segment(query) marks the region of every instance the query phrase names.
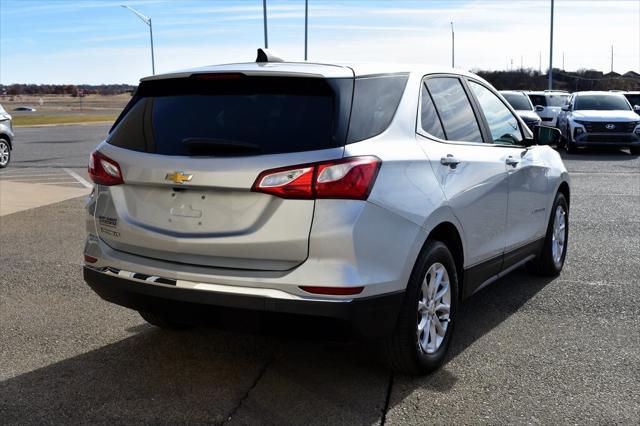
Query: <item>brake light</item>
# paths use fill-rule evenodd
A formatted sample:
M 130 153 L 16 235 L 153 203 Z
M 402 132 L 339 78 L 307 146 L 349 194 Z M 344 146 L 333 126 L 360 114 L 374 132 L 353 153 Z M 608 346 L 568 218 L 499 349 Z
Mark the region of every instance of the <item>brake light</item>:
M 91 153 L 89 161 L 88 172 L 92 181 L 97 184 L 109 186 L 123 184 L 124 182 L 121 170 L 119 164 L 96 150 Z
M 253 186 L 252 191 L 265 193 L 288 199 L 328 199 L 333 198 L 366 200 L 375 181 L 381 162 L 379 158 L 372 156 L 346 158 L 338 160 L 273 169 L 260 173 Z
M 363 286 L 357 287 L 333 287 L 311 286 L 298 286 L 303 290 L 309 293 L 315 294 L 330 295 L 354 295 L 359 294 L 363 291 L 364 287 Z

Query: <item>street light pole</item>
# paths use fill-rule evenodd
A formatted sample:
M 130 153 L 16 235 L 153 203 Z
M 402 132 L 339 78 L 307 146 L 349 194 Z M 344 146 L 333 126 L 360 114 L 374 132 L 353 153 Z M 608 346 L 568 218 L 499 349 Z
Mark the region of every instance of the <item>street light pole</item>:
M 264 40 L 265 48 L 268 48 L 268 41 L 267 20 L 267 7 L 266 0 L 263 0 L 263 16 L 264 36 Z
M 154 50 L 153 39 L 152 24 L 152 20 L 131 7 L 126 5 L 122 5 L 120 6 L 129 10 L 133 13 L 147 25 L 149 26 L 151 46 L 151 54 L 152 70 L 152 74 L 155 75 L 155 69 Z
M 307 61 L 308 43 L 308 0 L 305 0 L 305 34 L 304 55 L 304 60 Z
M 454 31 L 453 22 L 450 22 L 451 26 L 452 47 L 451 60 L 452 64 L 452 68 L 455 68 L 455 35 Z
M 551 9 L 550 32 L 550 58 L 549 62 L 548 85 L 548 89 L 552 91 L 553 85 L 553 30 L 554 22 L 553 24 L 554 18 L 554 0 L 551 0 Z

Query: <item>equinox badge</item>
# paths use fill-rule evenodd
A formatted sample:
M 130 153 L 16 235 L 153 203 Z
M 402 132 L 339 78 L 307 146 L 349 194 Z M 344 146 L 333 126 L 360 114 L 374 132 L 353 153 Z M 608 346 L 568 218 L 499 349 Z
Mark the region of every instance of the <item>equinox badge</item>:
M 173 182 L 177 184 L 182 184 L 185 182 L 190 182 L 193 176 L 192 174 L 186 174 L 180 171 L 175 171 L 177 172 L 166 174 L 165 179 Z

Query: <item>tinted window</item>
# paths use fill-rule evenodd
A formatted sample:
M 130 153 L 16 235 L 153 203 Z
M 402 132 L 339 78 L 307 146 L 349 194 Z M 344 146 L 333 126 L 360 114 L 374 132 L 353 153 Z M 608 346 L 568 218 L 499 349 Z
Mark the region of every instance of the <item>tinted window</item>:
M 349 129 L 348 143 L 351 143 L 370 138 L 383 132 L 389 125 L 394 116 L 405 88 L 408 77 L 406 73 L 393 75 L 359 78 L 355 80 L 353 104 Z
M 532 110 L 533 108 L 529 99 L 525 94 L 519 93 L 502 93 L 503 96 L 512 107 L 516 110 Z
M 481 107 L 490 129 L 494 143 L 499 144 L 519 144 L 523 139 L 521 130 L 517 119 L 499 98 L 493 93 L 482 85 L 470 81 L 470 85 Z
M 629 102 L 632 106 L 639 105 L 640 105 L 640 94 L 625 94 L 625 96 Z
M 547 106 L 546 96 L 542 95 L 530 95 L 532 94 L 528 95 L 531 101 L 534 106 Z
M 630 110 L 630 107 L 623 95 L 602 94 L 600 95 L 580 95 L 576 97 L 574 110 Z
M 255 155 L 325 149 L 344 145 L 345 127 L 343 115 L 348 114 L 340 98 L 340 92 L 344 91 L 350 102 L 351 80 L 332 81 L 316 78 L 254 77 L 232 74 L 225 78 L 210 74 L 194 78 L 153 80 L 141 84 L 136 96 L 136 101 L 110 135 L 108 142 L 126 148 L 167 155 Z
M 439 118 L 431 97 L 425 85 L 422 86 L 421 103 L 421 126 L 423 130 L 429 134 L 441 139 L 446 139 L 441 122 Z
M 426 83 L 438 111 L 448 140 L 457 141 L 478 142 L 482 142 L 482 138 L 478 124 L 468 98 L 459 79 L 449 77 L 429 78 Z

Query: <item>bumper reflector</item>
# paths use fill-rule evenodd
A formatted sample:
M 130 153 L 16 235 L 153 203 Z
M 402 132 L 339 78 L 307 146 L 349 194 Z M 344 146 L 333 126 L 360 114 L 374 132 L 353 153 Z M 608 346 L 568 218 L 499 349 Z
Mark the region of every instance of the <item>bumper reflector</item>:
M 364 287 L 363 286 L 357 287 L 333 287 L 311 286 L 298 286 L 303 290 L 309 293 L 315 294 L 330 295 L 352 295 L 359 294 L 363 291 Z
M 95 257 L 85 254 L 84 255 L 84 261 L 88 263 L 96 263 L 98 259 Z

